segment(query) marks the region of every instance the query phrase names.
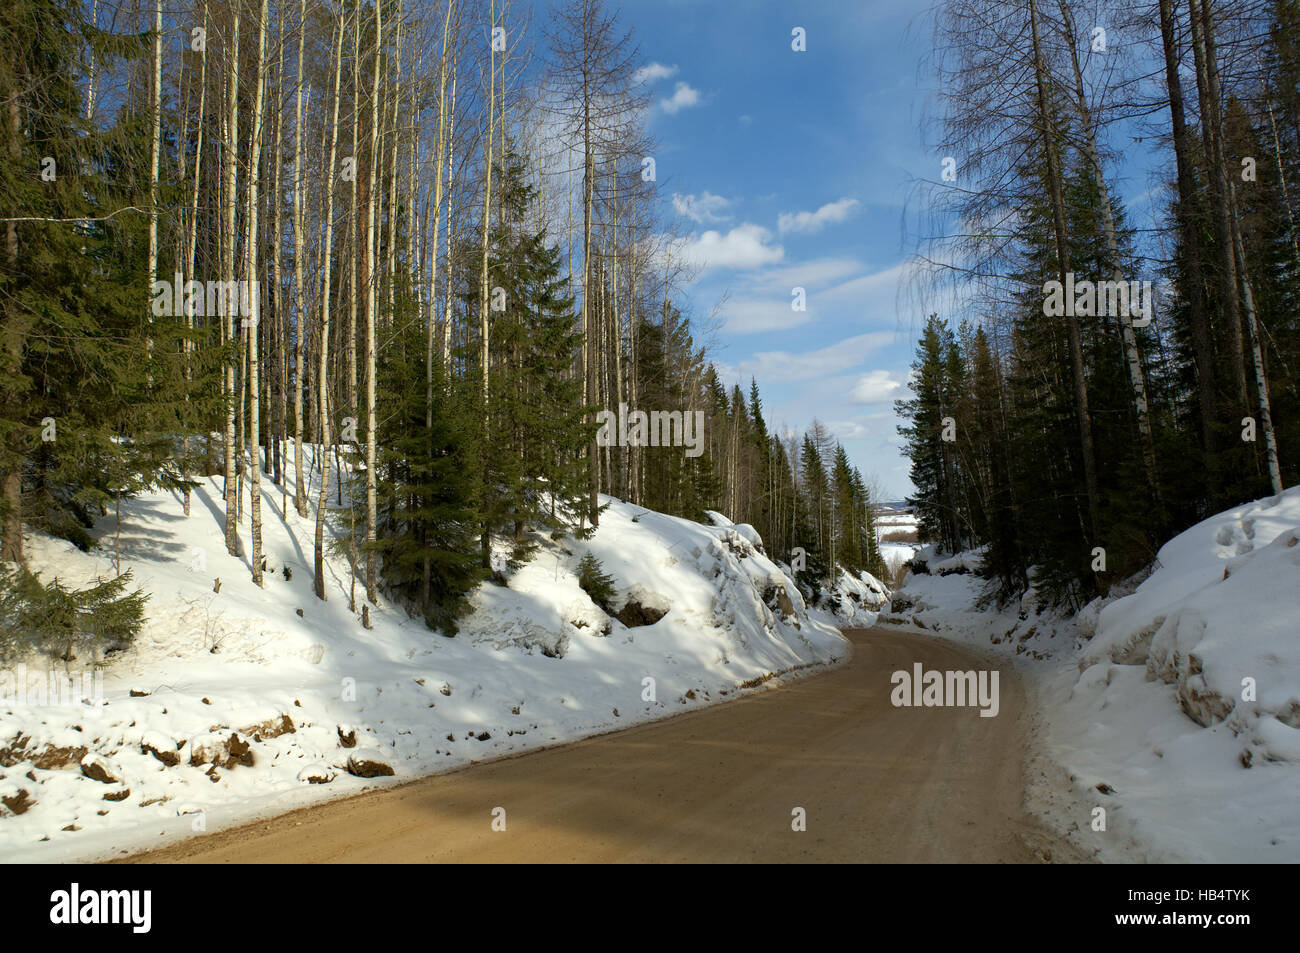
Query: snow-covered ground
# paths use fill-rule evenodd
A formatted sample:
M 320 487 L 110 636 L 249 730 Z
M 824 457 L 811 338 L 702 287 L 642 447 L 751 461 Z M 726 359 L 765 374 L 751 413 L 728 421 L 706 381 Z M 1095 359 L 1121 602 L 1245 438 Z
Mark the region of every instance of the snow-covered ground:
M 923 551 L 930 573 L 909 576 L 880 622 L 921 628 L 1009 653 L 1038 694 L 1037 756 L 1030 770 L 1030 803 L 1083 850 L 1103 860 L 1300 862 L 1300 486 L 1216 515 L 1172 539 L 1160 550 L 1154 571 L 1117 588 L 1070 619 L 1040 608 L 1032 592 L 1018 603 L 998 610 L 982 599 L 987 584 L 965 569 L 977 565 L 976 553 L 942 561 Z M 1105 830 L 1098 830 L 1098 807 L 1104 810 Z
M 920 547 L 909 543 L 881 542 L 879 546 L 882 557 L 891 570 L 895 570 L 901 565 L 909 561 Z
M 16 659 L 0 675 L 0 860 L 63 861 L 128 853 L 244 821 L 516 751 L 549 745 L 714 703 L 847 658 L 850 645 L 819 613 L 810 615 L 795 584 L 765 555 L 752 527 L 705 526 L 610 499 L 592 540 L 543 541 L 535 557 L 503 585 L 484 583 L 455 638 L 444 638 L 384 599 L 371 610 L 372 630 L 361 627 L 364 586 L 357 584 L 357 611 L 350 611 L 347 560 L 329 559 L 326 603 L 312 594 L 314 519 L 282 512 L 279 488 L 262 481 L 266 578 L 261 590 L 252 583 L 247 559 L 227 556 L 221 537 L 221 482 L 210 478 L 196 492 L 188 519 L 177 496 L 157 492 L 123 503 L 122 566 L 150 596 L 147 625 L 128 650 L 112 655 L 103 669 L 102 704 L 50 704 L 30 690 L 22 701 Z M 107 546 L 91 555 L 47 535 L 28 535 L 31 568 L 71 586 L 112 574 L 112 517 L 95 527 Z M 577 586 L 575 568 L 586 551 L 596 554 L 618 588 L 614 619 Z M 47 670 L 50 662 L 28 658 L 28 676 Z M 239 528 L 248 552 L 248 517 Z
M 885 537 L 902 533 L 915 540 L 917 528 L 917 517 L 912 513 L 894 510 L 877 514 L 875 526 L 880 539 L 878 544 L 882 557 L 892 573 L 897 571 L 898 567 L 909 561 L 920 547 L 916 542 L 889 541 Z
M 911 564 L 918 570 L 923 566 L 925 571 L 910 571 L 880 617 L 880 623 L 910 626 L 983 646 L 999 646 L 1015 655 L 1038 659 L 1050 658 L 1062 650 L 1071 650 L 1074 644 L 1075 620 L 1040 603 L 1037 594 L 1032 588 L 1017 601 L 998 607 L 989 594 L 990 584 L 977 574 L 983 557 L 982 551 L 974 550 L 952 555 L 936 555 L 933 544 L 917 548 Z
M 840 568 L 836 583 L 815 607 L 810 607 L 810 613 L 828 623 L 843 628 L 858 628 L 874 626 L 880 611 L 888 605 L 890 595 L 887 587 L 868 572 L 862 571 L 855 574 Z
M 880 610 L 889 603 L 889 590 L 882 582 L 866 571 L 852 573 L 841 568 L 837 572 L 835 585 L 824 591 L 815 605 L 807 604 L 807 611 L 811 617 L 836 628 L 856 628 L 874 626 Z M 722 514 L 715 511 L 705 511 L 715 526 L 732 530 L 751 542 L 759 551 L 765 554 L 761 537 L 750 524 L 735 524 Z M 786 576 L 793 578 L 795 574 L 788 562 L 776 563 Z M 805 593 L 805 604 L 811 595 Z

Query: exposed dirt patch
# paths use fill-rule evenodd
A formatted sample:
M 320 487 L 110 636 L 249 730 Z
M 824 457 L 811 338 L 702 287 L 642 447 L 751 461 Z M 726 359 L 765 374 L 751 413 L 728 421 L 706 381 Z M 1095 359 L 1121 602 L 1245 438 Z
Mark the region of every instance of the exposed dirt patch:
M 179 751 L 173 748 L 169 749 L 160 749 L 156 747 L 148 742 L 144 742 L 141 746 L 143 752 L 151 755 L 156 759 L 168 767 L 173 767 L 179 764 L 181 760 L 181 756 Z
M 370 778 L 382 776 L 393 776 L 395 772 L 390 765 L 372 756 L 362 755 L 353 755 L 347 761 L 347 771 L 354 776 L 362 778 Z
M 36 768 L 44 770 L 58 770 L 77 766 L 89 751 L 89 747 L 81 746 L 64 747 L 48 745 L 36 750 L 29 747 L 31 739 L 29 735 L 20 734 L 6 746 L 0 748 L 0 767 L 10 767 L 22 762 L 29 762 Z
M 244 735 L 249 736 L 256 742 L 272 739 L 288 733 L 296 733 L 296 726 L 290 717 L 286 714 L 282 714 L 277 718 L 273 718 L 245 728 L 239 729 Z
M 630 598 L 622 608 L 611 614 L 629 628 L 651 625 L 657 622 L 667 614 L 668 611 L 646 606 Z
M 25 789 L 19 789 L 16 795 L 5 797 L 0 797 L 0 801 L 6 809 L 15 815 L 19 815 L 23 814 L 37 802 L 31 798 L 29 792 Z

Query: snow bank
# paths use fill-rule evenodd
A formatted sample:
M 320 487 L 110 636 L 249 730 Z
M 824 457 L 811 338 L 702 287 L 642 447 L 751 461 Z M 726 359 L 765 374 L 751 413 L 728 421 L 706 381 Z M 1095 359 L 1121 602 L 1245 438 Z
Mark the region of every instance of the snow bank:
M 1261 717 L 1270 717 L 1292 729 L 1300 729 L 1300 520 L 1300 486 L 1282 494 L 1213 516 L 1169 541 L 1158 553 L 1159 568 L 1130 595 L 1107 604 L 1099 614 L 1095 636 L 1080 657 L 1081 670 L 1105 662 L 1145 666 L 1146 676 L 1175 686 L 1182 709 L 1201 726 L 1214 725 L 1236 710 L 1242 726 L 1255 726 Z M 1293 749 L 1294 743 L 1282 743 L 1282 749 Z
M 850 647 L 833 627 L 810 615 L 796 586 L 766 555 L 751 528 L 695 524 L 608 499 L 598 532 L 588 542 L 542 540 L 536 556 L 503 586 L 487 582 L 476 591 L 457 638 L 445 638 L 384 600 L 371 610 L 372 630 L 361 627 L 362 585 L 353 612 L 346 560 L 327 561 L 327 602 L 312 595 L 313 517 L 283 512 L 278 488 L 263 481 L 264 545 L 269 559 L 264 589 L 252 585 L 247 559 L 228 556 L 221 539 L 221 484 L 209 479 L 195 493 L 190 518 L 173 494 L 151 494 L 123 504 L 122 563 L 151 597 L 144 632 L 103 666 L 102 697 L 87 704 L 18 704 L 11 690 L 0 703 L 0 860 L 59 861 L 100 857 L 153 847 L 205 831 L 520 750 L 545 746 L 722 701 L 788 673 L 845 659 Z M 28 536 L 31 567 L 70 585 L 111 574 L 111 516 L 95 528 L 109 551 L 89 555 L 49 536 Z M 576 565 L 590 549 L 618 586 L 612 617 L 576 585 Z M 247 548 L 248 519 L 239 525 Z
M 888 588 L 871 574 L 865 571 L 854 574 L 840 568 L 837 575 L 836 584 L 822 598 L 817 607 L 818 611 L 824 613 L 827 620 L 840 627 L 869 627 L 875 625 L 879 612 L 888 604 L 890 596 Z
M 1070 668 L 1055 675 L 1046 695 L 1053 713 L 1047 734 L 1056 760 L 1068 767 L 1077 787 L 1120 816 L 1124 831 L 1153 859 L 1229 862 L 1300 862 L 1300 546 L 1300 486 L 1216 515 L 1173 538 L 1159 551 L 1157 568 L 1134 592 L 1094 608 L 1095 622 L 1080 626 L 1081 636 L 1096 630 Z M 1093 840 L 1106 857 L 1107 837 L 1083 831 L 1079 841 Z M 1108 792 L 1098 798 L 1098 783 Z

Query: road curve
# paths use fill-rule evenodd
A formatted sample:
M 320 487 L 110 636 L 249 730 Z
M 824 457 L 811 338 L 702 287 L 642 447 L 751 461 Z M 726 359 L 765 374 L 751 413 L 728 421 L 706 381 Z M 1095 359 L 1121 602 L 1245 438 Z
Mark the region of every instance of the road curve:
M 1014 670 L 938 638 L 874 629 L 849 631 L 855 652 L 848 664 L 817 676 L 673 718 L 305 809 L 134 856 L 130 861 L 215 863 L 596 862 L 1035 862 L 1074 859 L 1072 850 L 1041 829 L 1023 810 L 1024 691 Z M 975 708 L 893 708 L 890 674 L 911 669 L 915 661 L 938 671 L 1000 668 L 1000 712 L 982 719 Z M 495 807 L 506 808 L 506 831 L 491 829 Z M 792 831 L 792 810 L 806 811 L 806 831 Z

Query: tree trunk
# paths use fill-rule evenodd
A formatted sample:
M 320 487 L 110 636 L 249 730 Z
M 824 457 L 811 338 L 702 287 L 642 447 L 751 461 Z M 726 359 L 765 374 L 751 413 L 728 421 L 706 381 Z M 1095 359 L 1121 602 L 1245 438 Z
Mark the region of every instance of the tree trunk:
M 235 287 L 236 174 L 238 127 L 238 50 L 240 17 L 237 7 L 234 13 L 230 56 L 227 65 L 225 151 L 223 177 L 224 182 L 225 222 L 224 246 L 222 258 L 223 280 L 226 290 Z M 239 506 L 236 481 L 235 392 L 235 369 L 233 359 L 226 357 L 223 374 L 225 398 L 224 467 L 225 538 L 227 553 L 233 556 L 240 556 L 240 543 L 237 528 Z M 233 315 L 228 300 L 222 310 L 223 340 L 228 348 L 234 343 Z
M 287 323 L 284 317 L 282 251 L 284 244 L 284 223 L 281 180 L 283 121 L 283 91 L 284 87 L 283 54 L 284 27 L 282 19 L 278 26 L 276 47 L 277 55 L 274 104 L 275 126 L 273 150 L 273 185 L 271 194 L 274 214 L 273 237 L 271 254 L 273 275 L 272 299 L 274 315 L 274 340 L 268 342 L 268 356 L 275 371 L 275 404 L 273 415 L 271 450 L 274 482 L 281 487 L 282 515 L 287 520 L 287 481 L 285 477 L 283 445 L 287 429 L 287 398 L 288 372 Z
M 1067 245 L 1061 176 L 1053 136 L 1053 125 L 1049 108 L 1046 71 L 1041 51 L 1036 0 L 1029 0 L 1033 53 L 1037 92 L 1037 103 L 1047 167 L 1050 197 L 1052 203 L 1059 278 L 1064 287 L 1070 267 L 1069 249 Z M 1077 317 L 1069 314 L 1067 321 L 1075 400 L 1088 504 L 1090 531 L 1093 541 L 1098 539 L 1100 505 L 1086 381 L 1084 370 L 1080 330 Z
M 443 30 L 441 58 L 438 73 L 438 105 L 439 113 L 437 143 L 435 155 L 434 197 L 433 202 L 432 252 L 430 259 L 429 292 L 430 308 L 427 331 L 426 356 L 426 427 L 431 429 L 433 422 L 433 374 L 436 301 L 438 268 L 439 228 L 443 194 L 443 153 L 445 148 L 448 153 L 448 173 L 450 177 L 450 137 L 447 131 L 446 97 L 447 51 L 454 0 L 448 0 Z M 446 345 L 444 340 L 444 365 L 446 362 Z
M 201 178 L 201 161 L 203 153 L 206 100 L 206 43 L 200 53 L 199 101 L 193 178 L 187 248 L 185 259 L 185 276 L 187 281 L 194 279 L 196 268 L 196 250 Z M 187 304 L 186 325 L 188 333 L 193 333 L 195 326 L 195 318 L 192 307 Z M 191 490 L 187 484 L 184 490 L 184 512 L 187 517 L 191 514 Z M 207 0 L 203 1 L 202 26 L 206 31 L 208 20 Z M 187 339 L 185 346 L 187 358 L 195 349 L 194 342 Z M 186 382 L 192 381 L 192 370 L 187 359 L 186 368 Z M 183 476 L 188 478 L 190 474 L 187 466 Z M 188 435 L 185 447 L 188 462 Z
M 241 322 L 247 326 L 248 342 L 248 391 L 249 411 L 248 430 L 250 515 L 252 578 L 256 585 L 263 586 L 260 481 L 262 464 L 260 450 L 260 392 L 258 338 L 261 304 L 260 288 L 257 283 L 260 185 L 260 160 L 265 91 L 265 49 L 268 0 L 261 0 L 258 27 L 258 43 L 256 67 L 256 79 L 250 140 L 250 166 L 248 181 L 246 214 L 248 221 L 245 278 L 250 289 L 249 298 L 254 312 Z
M 365 527 L 367 546 L 366 557 L 366 596 L 372 604 L 377 604 L 377 554 L 374 546 L 377 537 L 376 486 L 376 320 L 378 308 L 374 270 L 378 260 L 377 223 L 380 196 L 377 186 L 382 144 L 379 137 L 381 114 L 379 99 L 380 83 L 380 66 L 383 43 L 382 2 L 375 5 L 375 42 L 371 105 L 371 132 L 369 181 L 365 251 L 372 273 L 365 276 L 364 290 L 366 297 L 365 317 L 366 405 L 367 432 L 366 437 L 366 502 Z
M 1172 0 L 1160 0 L 1159 5 L 1166 80 L 1170 103 L 1171 125 L 1177 170 L 1178 204 L 1178 221 L 1188 264 L 1188 287 L 1183 290 L 1189 309 L 1198 382 L 1203 450 L 1210 494 L 1216 498 L 1218 491 L 1217 433 L 1218 409 L 1215 388 L 1215 362 L 1205 297 L 1205 283 L 1201 268 L 1203 260 L 1199 231 L 1195 223 L 1196 192 L 1192 157 L 1185 116 Z
M 357 21 L 353 28 L 353 58 L 352 81 L 353 103 L 352 130 L 352 205 L 348 223 L 351 265 L 348 272 L 349 307 L 346 334 L 343 346 L 347 372 L 346 412 L 355 419 L 357 407 L 358 387 L 356 344 L 357 334 L 358 272 L 361 266 L 358 253 L 361 221 L 359 199 L 360 181 L 359 132 L 361 101 L 359 66 L 360 59 L 359 36 L 361 29 L 359 4 L 356 8 Z M 340 482 L 339 493 L 343 489 Z
M 330 309 L 333 215 L 333 191 L 337 153 L 337 128 L 339 109 L 343 35 L 345 27 L 342 12 L 340 8 L 334 73 L 333 120 L 330 126 L 329 159 L 325 167 L 327 173 L 325 230 L 322 244 L 323 268 L 316 396 L 318 405 L 318 420 L 321 433 L 320 445 L 322 454 L 331 441 L 326 382 L 328 378 L 328 347 L 330 324 Z M 324 572 L 324 537 L 328 495 L 328 461 L 322 458 L 321 479 L 316 518 L 314 554 L 315 579 L 314 586 L 317 597 L 323 601 L 327 600 Z
M 485 170 L 484 203 L 481 249 L 480 320 L 481 392 L 483 406 L 481 420 L 484 435 L 482 451 L 486 458 L 489 454 L 490 440 L 488 436 L 489 414 L 489 377 L 490 355 L 489 322 L 489 253 L 490 215 L 496 91 L 495 78 L 495 37 L 492 37 L 489 54 L 489 106 L 485 147 Z M 485 520 L 482 530 L 480 556 L 484 568 L 490 568 L 490 524 Z M 493 32 L 496 27 L 495 0 L 491 1 L 490 8 L 490 27 Z M 489 479 L 489 469 L 484 466 L 484 479 Z
M 302 186 L 304 73 L 303 69 L 306 26 L 305 22 L 306 0 L 300 0 L 300 17 L 296 101 L 293 215 L 294 221 L 295 343 L 293 350 L 295 506 L 300 517 L 306 517 L 309 511 L 302 450 L 303 428 L 303 395 L 304 351 L 307 327 L 306 314 L 307 299 L 304 270 L 306 250 L 303 234 L 303 190 Z
M 162 9 L 161 0 L 155 0 L 154 9 L 151 98 L 151 149 L 150 158 L 148 252 L 148 293 L 152 296 L 154 283 L 157 278 L 157 268 L 159 252 L 158 219 L 158 187 L 160 168 L 161 136 L 161 83 L 162 61 Z M 146 339 L 146 362 L 151 364 L 153 345 L 152 336 Z M 151 326 L 153 319 L 151 311 L 147 315 L 147 321 Z
M 1095 136 L 1095 123 L 1087 103 L 1083 79 L 1079 64 L 1074 23 L 1066 0 L 1057 0 L 1066 31 L 1066 43 L 1069 48 L 1073 71 L 1075 99 L 1083 131 L 1083 147 L 1098 189 L 1101 217 L 1107 252 L 1111 264 L 1113 280 L 1126 287 L 1109 193 Z M 1148 480 L 1158 500 L 1161 494 L 1148 407 L 1148 400 L 1136 338 L 1129 307 L 1125 304 L 1120 307 L 1119 322 L 1134 407 Z
M 585 403 L 589 406 L 599 405 L 599 330 L 593 326 L 594 310 L 590 307 L 592 269 L 590 262 L 594 181 L 594 159 L 590 142 L 590 118 L 584 123 L 584 209 L 582 310 L 584 335 Z M 600 453 L 596 435 L 594 433 L 589 447 L 590 515 L 593 527 L 599 527 L 599 498 L 601 474 Z
M 1217 73 L 1213 52 L 1212 26 L 1207 5 L 1197 0 L 1189 0 L 1191 28 L 1201 114 L 1201 124 L 1210 189 L 1213 205 L 1216 250 L 1219 257 L 1220 286 L 1229 342 L 1234 398 L 1240 411 L 1248 409 L 1247 389 L 1244 366 L 1244 352 L 1230 217 L 1222 145 Z
M 1256 316 L 1253 293 L 1244 253 L 1244 247 L 1238 223 L 1240 219 L 1236 203 L 1235 186 L 1229 182 L 1229 195 L 1232 217 L 1234 224 L 1233 235 L 1236 267 L 1241 283 L 1246 328 L 1251 349 L 1260 418 L 1260 428 L 1264 437 L 1266 456 L 1272 492 L 1280 495 L 1283 491 L 1276 438 L 1271 413 L 1271 406 Z
M 452 211 L 449 201 L 446 216 L 446 239 L 445 264 L 446 278 L 444 292 L 444 313 L 442 326 L 441 343 L 442 362 L 445 371 L 450 372 L 451 361 L 450 354 L 450 335 L 452 315 L 452 292 L 451 251 L 453 243 L 452 222 Z M 447 157 L 447 178 L 450 185 L 451 180 L 454 154 L 454 129 L 457 82 L 458 78 L 453 69 L 451 97 L 448 118 Z

